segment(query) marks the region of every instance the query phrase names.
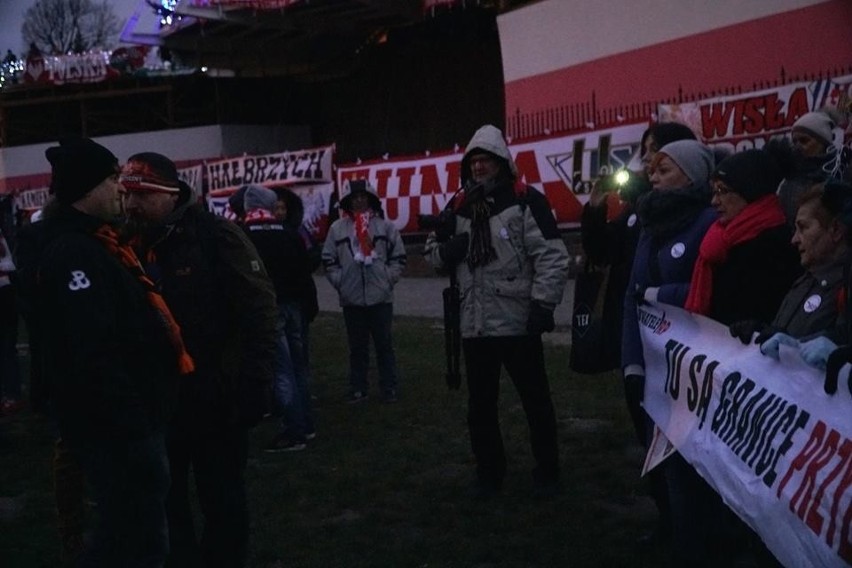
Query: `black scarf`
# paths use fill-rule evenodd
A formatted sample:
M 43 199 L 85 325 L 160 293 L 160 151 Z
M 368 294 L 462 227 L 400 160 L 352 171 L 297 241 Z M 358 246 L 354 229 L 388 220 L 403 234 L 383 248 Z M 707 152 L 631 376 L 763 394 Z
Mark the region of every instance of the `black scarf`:
M 710 193 L 706 185 L 670 190 L 653 190 L 641 196 L 637 203 L 637 213 L 643 229 L 649 233 L 655 240 L 665 240 L 677 234 L 690 225 L 701 211 L 710 205 Z

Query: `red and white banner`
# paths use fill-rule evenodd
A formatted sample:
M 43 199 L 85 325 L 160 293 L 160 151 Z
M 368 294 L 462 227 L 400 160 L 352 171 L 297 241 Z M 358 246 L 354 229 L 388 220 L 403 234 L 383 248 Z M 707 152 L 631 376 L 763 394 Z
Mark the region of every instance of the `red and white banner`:
M 835 567 L 852 566 L 852 398 L 844 380 L 836 395 L 826 395 L 823 389 L 824 374 L 802 362 L 797 350 L 781 346 L 780 361 L 762 355 L 756 345 L 745 346 L 729 334 L 726 326 L 666 304 L 653 304 L 638 308 L 646 368 L 645 409 L 681 454 L 722 497 L 728 506 L 756 531 L 783 565 Z
M 196 196 L 201 196 L 203 191 L 203 182 L 202 178 L 203 172 L 203 166 L 199 162 L 199 164 L 189 167 L 178 169 L 178 177 L 188 185 L 192 189 Z
M 258 156 L 247 156 L 210 162 L 206 166 L 208 189 L 208 203 L 211 211 L 219 215 L 231 218 L 233 214 L 228 205 L 228 198 L 243 185 L 256 184 L 271 188 L 286 188 L 295 193 L 302 201 L 304 212 L 302 223 L 317 242 L 324 240 L 329 224 L 330 205 L 334 191 L 333 156 L 334 146 L 316 148 Z
M 211 7 L 248 8 L 259 10 L 267 10 L 287 8 L 302 1 L 303 0 L 190 0 L 189 5 L 193 7 L 198 7 L 202 8 Z
M 694 103 L 664 104 L 658 105 L 658 114 L 660 122 L 678 122 L 689 125 L 707 144 L 728 146 L 730 150 L 736 151 L 763 146 L 771 137 L 788 133 L 797 119 L 808 112 L 818 110 L 824 107 L 843 109 L 847 107 L 852 96 L 852 76 L 842 76 L 837 78 L 790 84 L 769 89 L 730 96 L 705 99 Z M 843 143 L 842 132 L 838 131 L 838 143 Z
M 300 183 L 316 184 L 325 183 L 333 183 L 334 179 L 332 171 L 333 145 L 317 148 L 257 156 L 243 156 L 215 161 L 207 163 L 206 169 L 209 194 L 214 197 L 229 194 L 244 185 L 257 184 L 273 188 Z
M 601 131 L 549 138 L 509 146 L 523 180 L 547 196 L 558 223 L 562 226 L 579 224 L 583 204 L 587 201 L 592 181 L 599 176 L 603 167 L 612 168 L 624 167 L 636 157 L 642 135 L 648 124 L 643 122 Z M 460 187 L 460 169 L 463 153 L 461 149 L 451 153 L 435 154 L 422 158 L 405 158 L 367 162 L 356 165 L 344 165 L 337 167 L 338 188 L 347 179 L 368 179 L 376 189 L 382 201 L 386 216 L 402 232 L 417 232 L 417 214 L 437 214 Z
M 15 196 L 14 201 L 14 205 L 16 209 L 21 210 L 34 211 L 42 208 L 46 203 L 49 197 L 49 190 L 46 186 L 42 188 L 20 190 Z

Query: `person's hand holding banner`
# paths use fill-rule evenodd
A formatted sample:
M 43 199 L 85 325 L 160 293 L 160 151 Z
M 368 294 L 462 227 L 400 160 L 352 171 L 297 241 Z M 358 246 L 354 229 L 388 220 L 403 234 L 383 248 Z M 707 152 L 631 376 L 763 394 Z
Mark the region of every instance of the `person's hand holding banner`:
M 799 342 L 792 337 L 784 333 L 777 332 L 764 342 L 760 343 L 760 350 L 763 355 L 771 357 L 776 360 L 780 360 L 779 351 L 781 344 L 796 348 L 799 348 Z
M 830 354 L 839 347 L 832 341 L 824 336 L 819 336 L 811 340 L 800 343 L 800 354 L 803 360 L 810 365 L 824 371 Z
M 744 345 L 748 345 L 751 343 L 755 333 L 760 334 L 767 327 L 764 323 L 757 320 L 741 320 L 730 325 L 729 330 L 730 334 L 741 341 Z

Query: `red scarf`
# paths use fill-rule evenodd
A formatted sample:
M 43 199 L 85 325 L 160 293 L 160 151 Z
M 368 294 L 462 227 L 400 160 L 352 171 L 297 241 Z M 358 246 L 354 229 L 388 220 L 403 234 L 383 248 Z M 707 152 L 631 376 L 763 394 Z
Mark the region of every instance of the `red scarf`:
M 167 305 L 160 294 L 156 292 L 154 284 L 146 274 L 137 256 L 129 244 L 120 245 L 118 235 L 110 225 L 103 225 L 94 234 L 114 257 L 135 276 L 145 289 L 148 302 L 158 313 L 165 327 L 171 342 L 178 354 L 178 368 L 181 375 L 189 374 L 195 370 L 194 362 L 191 356 L 186 350 L 181 334 L 180 328 Z
M 265 209 L 261 208 L 257 208 L 247 211 L 244 221 L 247 225 L 252 222 L 275 223 L 280 222 L 272 213 Z
M 369 233 L 369 226 L 372 215 L 370 210 L 355 214 L 355 228 L 356 236 L 359 246 L 361 252 L 365 258 L 369 257 L 372 253 L 373 249 L 373 244 L 372 239 Z
M 767 229 L 782 225 L 787 222 L 776 195 L 771 194 L 762 197 L 751 203 L 729 222 L 723 226 L 718 220 L 712 224 L 702 241 L 692 276 L 688 298 L 684 307 L 687 311 L 707 315 L 710 310 L 713 289 L 713 272 L 715 267 L 724 263 L 731 248 L 741 243 L 751 240 Z

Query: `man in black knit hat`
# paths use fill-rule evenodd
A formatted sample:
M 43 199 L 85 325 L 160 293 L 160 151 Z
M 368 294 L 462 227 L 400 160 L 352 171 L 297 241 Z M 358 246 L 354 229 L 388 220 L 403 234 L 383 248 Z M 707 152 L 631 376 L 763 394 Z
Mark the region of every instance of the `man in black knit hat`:
M 52 168 L 51 191 L 57 201 L 52 215 L 43 222 L 45 248 L 37 267 L 36 315 L 44 335 L 44 371 L 61 435 L 81 465 L 97 505 L 98 520 L 90 546 L 79 559 L 79 566 L 162 566 L 169 548 L 164 502 L 170 482 L 163 435 L 180 369 L 187 373 L 194 364 L 184 350 L 180 333 L 161 297 L 154 292 L 131 248 L 120 245 L 113 224 L 123 213 L 123 188 L 119 182 L 117 158 L 107 149 L 88 139 L 69 139 L 45 151 Z

